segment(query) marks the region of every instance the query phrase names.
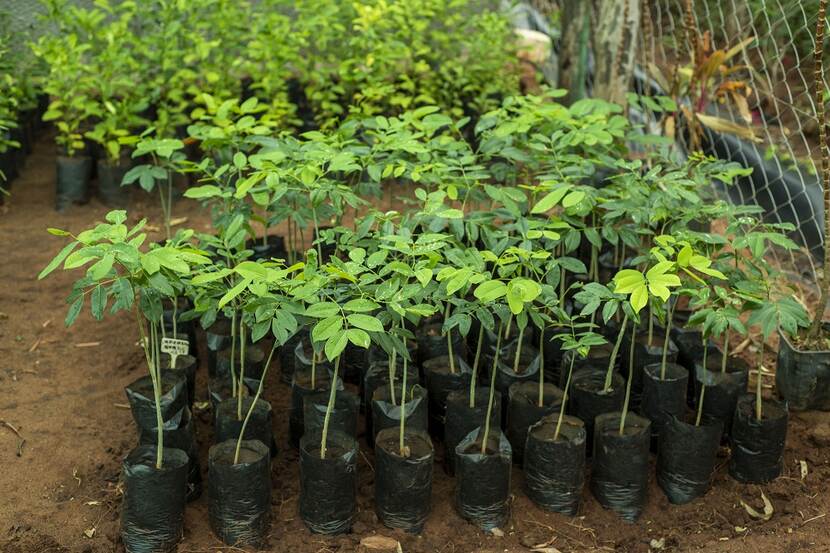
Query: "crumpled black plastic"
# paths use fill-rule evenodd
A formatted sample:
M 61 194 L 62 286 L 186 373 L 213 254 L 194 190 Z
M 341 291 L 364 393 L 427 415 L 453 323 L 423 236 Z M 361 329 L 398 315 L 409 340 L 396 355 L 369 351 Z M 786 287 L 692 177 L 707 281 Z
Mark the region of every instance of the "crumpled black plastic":
M 418 534 L 422 531 L 430 510 L 434 453 L 429 435 L 424 431 L 406 428 L 404 438 L 405 444 L 417 439 L 428 445 L 429 453 L 418 456 L 400 457 L 398 449 L 399 429 L 389 428 L 378 433 L 375 449 L 375 506 L 378 517 L 386 526 Z M 393 442 L 393 453 L 379 444 Z
M 457 481 L 456 490 L 456 504 L 461 516 L 486 531 L 504 526 L 509 516 L 509 508 L 512 455 L 510 443 L 498 428 L 491 427 L 488 442 L 496 447 L 494 453 L 482 455 L 480 451 L 480 436 L 485 430 L 480 427 L 470 432 L 455 448 Z
M 794 349 L 788 338 L 781 333 L 776 370 L 776 387 L 781 397 L 785 399 L 790 409 L 799 410 L 830 410 L 830 351 L 802 351 Z
M 182 412 L 182 416 L 178 426 L 174 428 L 163 429 L 163 443 L 165 448 L 172 448 L 182 450 L 188 455 L 189 461 L 187 482 L 188 482 L 187 502 L 193 501 L 202 495 L 202 479 L 198 448 L 192 416 L 189 409 L 185 408 Z M 139 428 L 139 444 L 156 446 L 157 442 L 157 428 Z
M 423 361 L 423 366 L 428 396 L 429 425 L 430 433 L 439 439 L 443 437 L 446 414 L 447 398 L 450 392 L 468 390 L 472 373 L 470 366 L 460 356 L 454 356 L 456 373 L 449 373 L 449 357 L 445 355 Z
M 701 362 L 696 365 L 696 397 L 699 397 L 701 384 L 706 384 L 702 416 L 703 420 L 709 422 L 722 422 L 724 435 L 728 436 L 731 432 L 735 409 L 739 397 L 747 392 L 748 380 L 748 367 L 740 358 L 730 358 L 725 373 L 720 372 L 720 355 L 716 356 L 709 356 L 707 363 L 709 370 L 704 370 Z M 717 364 L 717 370 L 711 369 Z
M 333 374 L 325 370 L 317 373 L 315 368 L 316 381 L 314 389 L 305 387 L 299 383 L 298 375 L 306 373 L 298 371 L 293 375 L 291 390 L 291 404 L 289 412 L 289 443 L 294 447 L 299 447 L 300 440 L 305 431 L 304 414 L 304 397 L 323 391 L 330 390 L 330 384 Z M 337 392 L 343 390 L 343 381 L 338 377 L 336 382 Z M 310 377 L 307 381 L 310 383 Z
M 447 472 L 451 475 L 455 474 L 456 457 L 455 453 L 457 445 L 471 432 L 484 424 L 488 407 L 489 388 L 477 387 L 476 391 L 474 408 L 469 407 L 469 394 L 467 390 L 451 392 L 448 396 L 447 403 L 447 412 L 444 437 L 445 453 L 445 461 Z M 495 393 L 491 417 L 491 428 L 500 427 L 501 415 L 501 396 Z
M 559 414 L 552 414 L 545 417 L 531 427 L 528 433 L 525 451 L 524 469 L 525 477 L 525 492 L 534 503 L 547 510 L 573 516 L 577 514 L 580 504 L 585 476 L 586 444 L 586 434 L 583 422 L 575 417 L 564 415 L 558 441 L 546 440 L 536 437 L 534 430 L 547 426 L 556 426 Z
M 374 439 L 382 429 L 399 427 L 402 416 L 406 418 L 405 426 L 414 430 L 428 431 L 428 402 L 426 390 L 417 384 L 411 386 L 407 383 L 407 394 L 405 404 L 401 409 L 400 395 L 401 385 L 397 386 L 397 404 L 393 405 L 389 399 L 388 384 L 375 390 L 372 405 L 372 436 L 367 435 L 366 439 L 370 446 L 374 446 Z
M 432 323 L 418 330 L 417 337 L 417 362 L 422 365 L 427 360 L 442 356 L 447 356 L 449 351 L 447 337 L 440 333 L 442 323 Z M 465 338 L 459 333 L 454 331 L 450 331 L 452 338 L 453 352 L 455 356 L 466 360 L 467 355 Z M 437 333 L 429 333 L 429 327 L 437 331 Z
M 625 432 L 621 437 L 619 433 L 620 413 L 606 413 L 597 417 L 594 435 L 594 457 L 590 486 L 593 494 L 602 506 L 617 512 L 624 520 L 635 521 L 642 513 L 647 497 L 649 466 L 648 462 L 651 437 L 650 422 L 644 418 L 629 412 L 626 418 Z
M 242 420 L 239 419 L 237 409 L 237 399 L 232 398 L 225 400 L 219 404 L 214 420 L 214 443 L 221 443 L 227 440 L 238 440 L 244 420 L 253 402 L 254 397 L 245 397 L 242 401 Z M 245 434 L 242 440 L 258 440 L 270 446 L 272 456 L 277 455 L 277 447 L 273 435 L 272 421 L 273 413 L 270 403 L 262 399 L 259 399 L 245 428 Z
M 321 433 L 305 434 L 300 442 L 300 488 L 299 511 L 301 519 L 312 532 L 327 535 L 334 535 L 349 532 L 355 520 L 357 508 L 356 496 L 357 492 L 357 460 L 358 450 L 356 440 L 340 432 L 329 432 L 327 436 L 327 459 L 321 459 L 319 453 Z
M 516 382 L 510 386 L 508 397 L 506 435 L 511 444 L 514 463 L 521 465 L 524 459 L 524 452 L 529 428 L 547 414 L 559 412 L 562 402 L 563 392 L 557 387 L 550 383 L 544 383 L 543 390 L 543 407 L 538 406 L 538 395 L 539 383 L 532 381 Z
M 208 385 L 208 397 L 215 417 L 216 410 L 221 402 L 233 397 L 232 382 L 229 375 L 209 379 Z M 246 381 L 243 391 L 243 395 L 251 396 L 255 394 L 255 389 L 252 390 Z
M 359 399 L 355 394 L 347 390 L 341 390 L 336 393 L 334 408 L 331 413 L 328 430 L 339 431 L 355 438 L 357 437 L 358 423 Z M 304 433 L 313 433 L 322 431 L 330 394 L 328 390 L 304 396 L 303 411 Z
M 783 455 L 787 433 L 788 413 L 787 404 L 769 400 L 763 400 L 763 418 L 759 422 L 755 416 L 755 396 L 750 393 L 739 398 L 735 411 L 731 436 L 731 454 L 729 466 L 729 474 L 739 482 L 760 484 L 770 482 L 779 476 L 783 467 Z
M 241 449 L 253 453 L 257 458 L 252 461 L 233 464 L 237 440 L 233 439 L 211 446 L 209 453 L 209 517 L 211 528 L 225 544 L 260 548 L 268 535 L 271 517 L 271 471 L 269 448 L 259 440 L 242 440 Z
M 666 363 L 665 379 L 660 379 L 661 363 L 648 365 L 643 368 L 643 393 L 640 408 L 640 413 L 651 421 L 652 436 L 658 436 L 664 426 L 672 416 L 682 416 L 687 408 L 686 400 L 688 384 L 688 373 L 685 368 L 675 363 Z
M 121 512 L 121 538 L 128 553 L 155 553 L 173 551 L 183 534 L 187 487 L 188 455 L 183 451 L 172 448 L 163 448 L 163 467 L 160 471 L 155 468 L 156 456 L 156 447 L 152 445 L 140 445 L 129 453 L 122 464 L 122 476 L 124 484 L 124 495 Z
M 196 374 L 198 366 L 198 359 L 192 355 L 181 355 L 177 357 L 175 370 L 170 368 L 170 356 L 165 353 L 161 353 L 161 363 L 165 370 L 180 371 L 185 375 L 187 387 L 188 403 L 191 408 L 195 400 Z
M 159 401 L 164 428 L 174 428 L 178 426 L 181 419 L 183 409 L 188 405 L 187 388 L 187 379 L 182 371 L 163 371 L 161 373 L 162 394 Z M 134 420 L 139 428 L 157 428 L 156 406 L 151 377 L 147 375 L 140 378 L 125 387 L 125 391 Z
M 612 386 L 610 392 L 606 394 L 601 393 L 606 376 L 606 368 L 583 368 L 573 373 L 569 396 L 569 403 L 567 407 L 569 413 L 582 420 L 585 426 L 587 443 L 593 445 L 594 428 L 596 417 L 602 414 L 620 411 L 623 405 L 625 396 L 625 381 L 619 373 L 614 372 L 612 378 Z M 593 451 L 588 451 L 589 455 Z
M 672 415 L 663 427 L 659 441 L 659 449 L 657 461 L 657 481 L 672 504 L 685 504 L 705 494 L 709 489 L 722 433 L 722 424 L 716 421 L 698 426 L 686 422 Z
M 662 362 L 662 358 L 664 342 L 664 328 L 655 328 L 652 343 L 648 345 L 648 334 L 646 329 L 639 329 L 634 347 L 634 361 L 630 403 L 631 407 L 635 409 L 639 408 L 641 401 L 643 390 L 644 368 L 649 365 Z M 678 348 L 670 338 L 668 341 L 667 362 L 673 363 L 677 362 Z M 623 366 L 627 368 L 627 360 L 629 359 L 630 335 L 624 339 L 625 350 L 622 356 L 624 360 Z
M 210 377 L 217 377 L 217 353 L 222 350 L 231 345 L 231 320 L 222 318 L 218 320 L 210 327 L 205 330 L 205 339 L 208 358 L 208 373 Z

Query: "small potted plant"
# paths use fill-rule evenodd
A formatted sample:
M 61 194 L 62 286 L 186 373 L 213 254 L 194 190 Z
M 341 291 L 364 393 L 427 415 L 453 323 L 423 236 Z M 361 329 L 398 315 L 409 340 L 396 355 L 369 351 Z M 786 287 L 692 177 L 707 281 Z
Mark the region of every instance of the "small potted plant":
M 93 318 L 102 319 L 108 304 L 113 301 L 111 311 L 132 310 L 134 314 L 152 385 L 156 419 L 152 425 L 157 437 L 156 445 L 142 445 L 132 451 L 124 460 L 123 473 L 125 488 L 121 532 L 127 551 L 173 551 L 182 536 L 189 461 L 187 452 L 164 446 L 165 431 L 170 428 L 162 413 L 162 385 L 160 325 L 162 316 L 161 298 L 173 288 L 170 283 L 191 272 L 192 268 L 209 262 L 202 252 L 188 247 L 158 246 L 143 253 L 140 249 L 147 236 L 141 232 L 144 221 L 130 228 L 125 225 L 126 212 L 114 211 L 107 214 L 107 221 L 76 235 L 57 229 L 49 229 L 52 234 L 73 238 L 38 276 L 44 278 L 61 264 L 68 270 L 88 266 L 85 276 L 76 282 L 69 298 L 70 307 L 66 319 L 67 325 L 73 324 L 89 297 Z

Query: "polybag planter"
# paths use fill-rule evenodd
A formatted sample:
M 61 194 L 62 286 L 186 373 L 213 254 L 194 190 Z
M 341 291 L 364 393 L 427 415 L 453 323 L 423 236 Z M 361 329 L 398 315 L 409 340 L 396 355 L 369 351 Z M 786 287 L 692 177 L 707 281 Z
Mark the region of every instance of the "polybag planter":
M 199 458 L 199 453 L 192 416 L 189 408 L 184 408 L 178 426 L 162 429 L 164 447 L 183 451 L 188 455 L 187 492 L 187 502 L 200 498 L 202 491 L 202 485 L 201 466 Z M 156 427 L 148 428 L 139 428 L 139 445 L 156 446 L 158 437 Z
M 661 363 L 644 366 L 643 373 L 643 394 L 639 412 L 651 422 L 652 437 L 657 437 L 671 417 L 682 417 L 687 408 L 686 399 L 688 384 L 688 373 L 685 368 L 675 363 L 666 363 L 665 378 L 661 380 Z
M 575 374 L 578 370 L 585 369 L 590 369 L 605 372 L 610 362 L 611 353 L 613 348 L 613 344 L 605 343 L 590 349 L 587 357 L 583 358 L 576 353 L 575 350 L 566 351 L 563 355 L 560 369 L 556 374 L 545 372 L 545 380 L 553 383 L 561 388 L 565 387 L 572 357 L 577 356 L 573 361 L 573 373 Z M 612 371 L 619 371 L 619 354 Z
M 593 464 L 590 487 L 594 496 L 603 507 L 617 512 L 623 519 L 633 522 L 640 516 L 645 505 L 648 487 L 649 451 L 651 438 L 650 421 L 633 413 L 627 413 L 624 432 L 620 436 L 619 429 L 621 413 L 616 412 L 599 415 L 596 419 L 594 435 Z
M 404 440 L 408 455 L 401 456 L 399 446 L 399 428 L 388 428 L 379 432 L 375 441 L 375 510 L 381 522 L 388 527 L 418 534 L 422 531 L 430 510 L 432 485 L 434 453 L 433 446 L 428 434 L 421 430 L 405 428 Z
M 420 366 L 426 361 L 437 357 L 449 355 L 448 341 L 446 336 L 441 333 L 443 323 L 439 322 L 425 325 L 418 329 L 417 338 L 417 359 Z M 465 360 L 467 356 L 465 339 L 461 334 L 455 331 L 450 331 L 454 355 Z
M 783 455 L 787 434 L 788 412 L 787 404 L 776 401 L 766 400 L 762 402 L 762 419 L 757 421 L 755 413 L 755 395 L 747 394 L 739 398 L 735 410 L 731 436 L 731 455 L 729 465 L 729 474 L 739 482 L 759 484 L 770 482 L 779 476 L 783 467 Z
M 520 465 L 523 463 L 525 446 L 529 428 L 546 415 L 554 412 L 558 413 L 561 407 L 563 395 L 562 390 L 550 383 L 543 383 L 543 406 L 538 405 L 539 382 L 524 381 L 512 384 L 509 390 L 509 400 L 507 410 L 507 422 L 505 433 L 510 442 L 513 455 L 513 462 Z
M 214 443 L 218 444 L 230 440 L 238 439 L 245 419 L 254 401 L 254 397 L 243 397 L 242 402 L 242 418 L 238 418 L 238 407 L 236 397 L 225 400 L 219 404 L 214 421 Z M 273 415 L 270 403 L 262 399 L 258 399 L 245 428 L 243 439 L 252 440 L 258 440 L 270 446 L 272 456 L 277 455 L 277 447 L 273 435 L 272 421 Z
M 209 328 L 205 329 L 205 337 L 208 359 L 208 373 L 210 377 L 217 377 L 216 364 L 217 360 L 216 357 L 218 352 L 230 346 L 232 338 L 231 333 L 231 320 L 222 318 L 215 321 Z
M 722 425 L 718 420 L 696 426 L 672 415 L 664 425 L 660 435 L 656 471 L 658 484 L 672 504 L 684 504 L 704 495 L 709 489 L 722 433 Z
M 156 469 L 156 445 L 141 445 L 131 451 L 123 461 L 122 474 L 124 489 L 121 512 L 121 538 L 127 553 L 165 553 L 175 550 L 177 543 L 182 539 L 184 524 L 184 514 L 187 490 L 188 456 L 184 451 L 172 448 L 164 448 L 162 469 Z
M 192 355 L 178 355 L 175 369 L 170 368 L 171 357 L 167 353 L 162 353 L 160 358 L 163 370 L 169 370 L 175 372 L 180 371 L 184 374 L 186 381 L 188 404 L 191 408 L 195 400 L 196 390 L 196 374 L 198 366 L 198 359 Z
M 287 259 L 287 251 L 285 243 L 285 238 L 281 235 L 270 234 L 266 238 L 264 244 L 262 238 L 251 239 L 245 242 L 245 249 L 252 250 L 252 253 L 249 259 L 252 261 L 267 260 L 272 258 L 283 259 Z
M 325 460 L 320 458 L 321 433 L 307 434 L 300 440 L 300 488 L 299 511 L 301 519 L 311 531 L 318 534 L 333 535 L 349 532 L 355 520 L 357 508 L 356 496 L 357 490 L 357 459 L 358 451 L 356 439 L 339 432 L 329 432 L 327 439 L 327 450 Z
M 91 178 L 93 162 L 91 157 L 82 155 L 72 157 L 58 156 L 56 160 L 57 173 L 56 180 L 56 210 L 61 212 L 73 204 L 82 203 L 87 200 L 89 183 Z
M 256 388 L 262 377 L 267 356 L 263 348 L 256 344 L 247 343 L 245 349 L 245 357 L 244 378 L 249 387 Z M 229 376 L 231 371 L 230 361 L 232 350 L 235 356 L 234 364 L 233 368 L 238 377 L 241 365 L 240 347 L 238 343 L 234 349 L 227 347 L 216 353 L 216 369 L 215 374 L 220 377 L 225 376 Z
M 180 371 L 161 370 L 161 394 L 159 402 L 162 420 L 165 428 L 177 427 L 181 418 L 183 409 L 188 405 L 187 386 L 186 375 Z M 131 410 L 132 416 L 139 428 L 157 428 L 157 418 L 152 379 L 147 375 L 137 379 L 125 387 L 125 391 Z
M 226 544 L 235 546 L 261 548 L 267 537 L 271 519 L 271 468 L 269 447 L 258 440 L 243 440 L 240 447 L 239 463 L 233 464 L 238 440 L 232 439 L 212 446 L 209 452 L 209 518 L 211 527 L 216 535 Z
M 644 370 L 646 366 L 662 362 L 665 335 L 663 328 L 654 328 L 651 344 L 648 343 L 648 330 L 640 329 L 635 340 L 634 351 L 633 377 L 631 391 L 631 406 L 635 408 L 639 407 L 641 401 L 643 390 Z M 678 352 L 677 346 L 669 339 L 666 359 L 668 363 L 676 363 Z M 628 352 L 624 352 L 624 359 L 629 359 Z
M 558 414 L 550 414 L 529 428 L 525 449 L 524 462 L 525 481 L 524 479 L 525 492 L 535 504 L 546 510 L 573 516 L 577 514 L 580 505 L 585 475 L 586 447 L 586 434 L 583 422 L 575 417 L 564 415 L 558 439 L 553 439 L 558 419 Z
M 330 413 L 329 430 L 341 432 L 357 439 L 358 423 L 359 400 L 356 395 L 347 390 L 337 391 L 334 407 Z M 303 396 L 303 410 L 304 434 L 321 432 L 323 427 L 331 392 L 325 391 Z
M 788 408 L 799 411 L 813 409 L 830 411 L 830 350 L 821 351 L 801 350 L 794 346 L 786 334 L 779 332 L 780 336 L 776 372 L 776 388 L 780 396 L 787 402 Z
M 333 375 L 323 369 L 315 372 L 315 378 L 314 387 L 311 386 L 311 380 L 310 371 L 298 371 L 294 373 L 291 388 L 291 404 L 289 414 L 289 443 L 294 447 L 299 447 L 300 441 L 305 431 L 304 414 L 304 401 L 307 396 L 330 390 L 330 384 Z M 336 387 L 339 393 L 343 388 L 342 381 L 338 376 Z
M 484 426 L 488 407 L 489 388 L 479 387 L 476 391 L 474 408 L 469 406 L 469 390 L 451 392 L 448 396 L 444 443 L 445 447 L 445 461 L 447 472 L 451 475 L 455 474 L 456 456 L 456 448 L 459 443 L 476 428 Z M 496 393 L 494 400 L 490 422 L 492 428 L 500 428 L 501 414 L 501 397 Z
M 596 418 L 600 415 L 621 410 L 625 399 L 625 382 L 621 375 L 615 372 L 612 377 L 612 384 L 609 392 L 605 393 L 603 391 L 606 374 L 604 369 L 588 368 L 573 372 L 569 396 L 569 402 L 568 409 L 571 415 L 575 416 L 584 422 L 587 443 L 593 444 L 594 428 Z
M 478 428 L 469 433 L 455 448 L 457 480 L 456 491 L 456 505 L 460 515 L 465 519 L 486 531 L 503 527 L 509 518 L 510 485 L 512 457 L 510 443 L 498 429 L 491 427 L 486 454 L 481 454 L 481 439 L 484 429 Z
M 748 365 L 739 358 L 729 358 L 725 373 L 721 371 L 721 355 L 713 356 L 708 356 L 707 362 L 708 370 L 704 370 L 702 362 L 696 365 L 696 398 L 699 398 L 701 385 L 706 385 L 702 415 L 702 419 L 708 422 L 722 422 L 724 435 L 728 436 L 731 432 L 735 409 L 739 397 L 747 392 L 748 382 Z
M 402 417 L 406 418 L 406 427 L 416 430 L 428 431 L 428 402 L 426 390 L 418 385 L 412 385 L 408 383 L 405 405 L 401 407 L 401 394 L 402 386 L 396 386 L 396 405 L 391 403 L 389 386 L 385 385 L 375 390 L 372 403 L 372 435 L 367 433 L 366 437 L 368 445 L 373 446 L 375 438 L 380 431 L 389 428 L 398 428 Z
M 516 373 L 513 369 L 512 357 L 509 363 L 504 357 L 498 362 L 495 383 L 496 391 L 501 397 L 502 405 L 508 405 L 509 401 L 509 392 L 510 388 L 514 383 L 525 382 L 534 382 L 538 383 L 539 378 L 538 374 L 541 366 L 541 358 L 537 355 L 525 358 L 521 356 L 519 365 L 520 371 Z M 502 426 L 506 428 L 507 420 L 507 410 L 503 410 L 502 417 Z
M 211 378 L 208 383 L 208 398 L 214 413 L 214 417 L 220 403 L 228 399 L 233 398 L 233 385 L 230 374 L 226 376 Z M 254 391 L 245 382 L 242 388 L 242 393 L 243 397 L 253 395 Z
M 450 372 L 449 357 L 445 355 L 423 361 L 423 365 L 429 401 L 429 410 L 428 408 L 430 434 L 439 439 L 443 439 L 448 395 L 454 391 L 468 390 L 472 376 L 472 368 L 458 356 L 454 356 L 455 368 L 455 373 Z

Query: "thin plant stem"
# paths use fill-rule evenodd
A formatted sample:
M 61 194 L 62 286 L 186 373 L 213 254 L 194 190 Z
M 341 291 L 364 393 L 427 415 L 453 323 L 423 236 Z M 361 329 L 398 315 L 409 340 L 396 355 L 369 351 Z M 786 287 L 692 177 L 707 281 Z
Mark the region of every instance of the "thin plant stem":
M 472 368 L 472 372 L 470 384 L 469 406 L 472 410 L 475 406 L 475 398 L 478 370 L 480 360 L 485 328 L 483 324 L 480 324 L 476 351 Z
M 161 410 L 161 375 L 158 363 L 158 357 L 154 348 L 153 352 L 152 361 L 150 369 L 153 388 L 156 416 L 157 434 L 156 469 L 159 470 L 163 467 L 163 420 Z M 154 347 L 157 341 L 156 323 L 152 323 L 150 328 L 151 330 L 151 343 Z
M 452 338 L 452 334 L 451 330 L 446 333 L 447 346 L 448 350 L 449 364 L 450 373 L 454 375 L 456 371 L 453 348 Z M 451 304 L 447 302 L 444 321 L 446 322 L 449 318 L 450 314 L 450 310 Z
M 277 342 L 275 341 L 268 356 L 257 391 L 249 408 L 244 419 L 237 442 L 234 458 L 234 464 L 238 464 L 241 446 L 247 426 L 256 405 L 262 394 L 266 377 L 275 351 L 277 347 Z
M 400 412 L 401 410 L 399 429 L 399 449 L 401 457 L 406 457 L 405 452 L 405 441 L 406 405 L 406 398 L 408 365 L 406 356 L 403 356 L 403 363 L 402 385 L 401 396 L 401 401 Z M 390 389 L 394 387 L 394 383 L 390 383 Z
M 631 346 L 631 352 L 629 358 L 629 365 L 628 378 L 626 386 L 626 392 L 623 406 L 620 419 L 619 432 L 620 437 L 624 434 L 625 424 L 629 406 L 633 376 L 633 356 L 634 344 L 636 333 L 632 333 Z
M 540 330 L 539 353 L 539 376 L 538 399 L 538 406 L 543 408 L 544 394 L 544 330 L 545 332 L 544 325 Z
M 238 420 L 242 420 L 242 399 L 243 395 L 242 391 L 244 384 L 245 356 L 246 344 L 245 327 L 240 320 L 240 364 L 239 387 L 239 393 L 237 396 L 237 416 Z
M 393 346 L 393 350 L 390 356 L 388 364 L 388 374 L 390 389 L 390 399 L 393 406 L 397 405 L 396 397 L 396 393 L 394 387 L 395 375 L 396 371 L 397 355 L 397 351 Z M 404 354 L 404 360 L 406 357 Z
M 661 366 L 661 370 L 660 374 L 661 380 L 665 380 L 666 375 L 667 361 L 668 348 L 670 340 L 670 335 L 672 327 L 672 320 L 674 312 L 674 306 L 670 301 L 667 310 L 667 320 L 664 341 L 662 351 Z
M 707 340 L 704 336 L 703 342 L 704 346 L 703 361 L 703 379 L 701 383 L 701 389 L 700 396 L 698 400 L 698 405 L 695 426 L 699 426 L 701 421 L 706 385 L 707 360 L 708 354 Z
M 628 319 L 628 313 L 625 313 L 621 326 L 620 332 L 612 350 L 606 375 L 604 384 L 603 391 L 607 393 L 611 389 L 614 365 L 626 330 Z M 632 331 L 632 340 L 636 333 Z
M 324 420 L 321 438 L 320 458 L 325 460 L 328 432 L 331 415 L 335 405 L 336 397 L 337 380 L 338 376 L 340 360 L 341 356 L 339 354 L 335 360 L 332 379 L 330 389 L 330 393 Z
M 236 397 L 238 393 L 241 394 L 241 390 L 238 390 L 235 368 L 236 337 L 236 318 L 237 314 L 235 308 L 232 312 L 231 325 L 231 344 L 230 367 L 230 371 L 232 382 L 232 397 Z M 239 388 L 241 388 L 242 383 L 239 383 Z
M 481 453 L 483 456 L 486 452 L 486 447 L 490 430 L 490 422 L 494 401 L 495 385 L 498 361 L 502 340 L 502 331 L 504 326 L 504 322 L 500 322 L 493 364 L 491 371 L 491 378 L 488 403 L 488 407 L 485 420 L 485 428 L 482 438 Z
M 523 344 L 523 338 L 525 330 L 525 327 L 521 327 L 520 330 L 513 363 L 513 371 L 515 374 L 519 374 L 519 367 L 521 356 Z
M 757 375 L 756 382 L 756 397 L 755 414 L 758 421 L 762 420 L 763 411 L 762 402 L 762 391 L 763 369 L 764 341 L 762 336 L 761 343 L 759 350 Z
M 730 335 L 727 327 L 725 334 L 721 363 L 721 373 L 724 374 L 726 373 L 727 363 L 729 352 L 729 341 Z
M 576 356 L 576 352 L 575 350 L 570 353 L 572 353 L 569 365 L 568 375 L 567 377 L 561 405 L 554 435 L 553 441 L 557 440 L 560 433 L 561 427 L 564 417 L 566 405 L 568 398 L 569 391 L 573 370 L 573 368 Z

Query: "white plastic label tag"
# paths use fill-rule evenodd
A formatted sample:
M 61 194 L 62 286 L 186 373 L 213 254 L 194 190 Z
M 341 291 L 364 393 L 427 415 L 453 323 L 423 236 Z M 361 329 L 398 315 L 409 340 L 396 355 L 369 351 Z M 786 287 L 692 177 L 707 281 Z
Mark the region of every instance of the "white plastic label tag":
M 185 355 L 189 353 L 190 348 L 188 340 L 169 338 L 164 336 L 161 343 L 161 351 L 170 355 L 173 356 Z

